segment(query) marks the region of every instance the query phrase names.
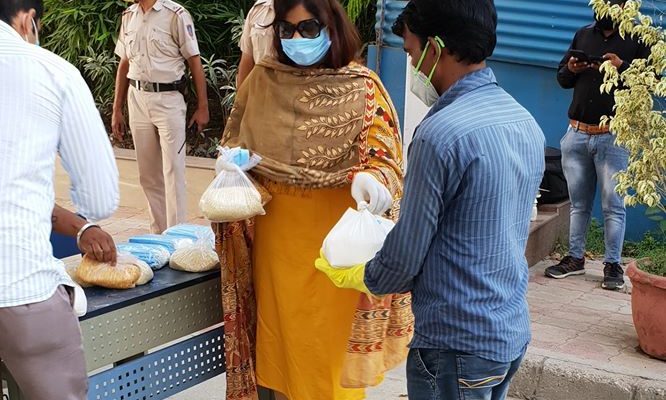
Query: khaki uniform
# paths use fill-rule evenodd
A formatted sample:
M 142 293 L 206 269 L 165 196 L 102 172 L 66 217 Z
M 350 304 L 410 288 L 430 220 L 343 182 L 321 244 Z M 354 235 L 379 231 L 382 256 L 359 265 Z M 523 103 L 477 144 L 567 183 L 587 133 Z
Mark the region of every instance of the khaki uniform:
M 274 30 L 271 24 L 274 22 L 275 16 L 273 5 L 273 0 L 258 0 L 249 12 L 247 16 L 240 41 L 240 47 L 242 52 L 248 54 L 252 54 L 255 63 L 257 63 L 266 57 L 271 57 L 275 56 L 274 45 Z
M 160 234 L 169 227 L 185 221 L 187 199 L 185 179 L 185 149 L 178 153 L 185 140 L 186 132 L 186 104 L 180 91 L 151 92 L 140 90 L 130 84 L 128 95 L 129 123 L 137 155 L 140 182 L 148 201 L 151 220 L 151 232 Z M 185 75 L 185 60 L 200 55 L 192 18 L 184 8 L 171 0 L 158 0 L 146 14 L 137 3 L 131 6 L 123 13 L 120 32 L 115 51 L 118 56 L 129 59 L 128 78 L 135 81 L 166 84 L 177 82 Z

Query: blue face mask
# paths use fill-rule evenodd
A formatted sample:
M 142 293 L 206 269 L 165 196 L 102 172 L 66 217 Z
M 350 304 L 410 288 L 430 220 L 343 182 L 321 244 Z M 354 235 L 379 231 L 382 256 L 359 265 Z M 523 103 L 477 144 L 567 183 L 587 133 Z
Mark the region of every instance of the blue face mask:
M 286 55 L 296 64 L 302 66 L 312 66 L 322 61 L 328 52 L 331 46 L 331 41 L 327 29 L 323 29 L 318 37 L 314 39 L 297 38 L 287 39 L 281 39 L 282 48 Z

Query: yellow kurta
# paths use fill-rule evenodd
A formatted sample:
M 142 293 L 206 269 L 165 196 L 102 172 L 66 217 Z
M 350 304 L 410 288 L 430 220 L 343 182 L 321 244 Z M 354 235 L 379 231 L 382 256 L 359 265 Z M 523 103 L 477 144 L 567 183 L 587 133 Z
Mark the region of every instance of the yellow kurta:
M 253 252 L 254 276 L 257 304 L 257 372 L 258 384 L 284 394 L 291 400 L 352 400 L 365 398 L 363 389 L 345 389 L 339 386 L 345 352 L 359 295 L 357 291 L 337 289 L 327 277 L 313 267 L 325 237 L 349 206 L 353 205 L 349 187 L 335 189 L 301 190 L 281 186 L 269 188 L 274 198 L 266 208 L 267 215 L 256 219 L 256 232 Z
M 225 323 L 225 354 L 227 365 L 227 400 L 256 400 L 256 383 L 285 395 L 291 400 L 356 400 L 366 397 L 362 388 L 378 384 L 384 372 L 404 361 L 413 329 L 410 295 L 387 296 L 379 300 L 371 299 L 357 291 L 338 289 L 313 266 L 325 237 L 349 206 L 355 206 L 348 186 L 357 172 L 368 172 L 388 188 L 396 201 L 390 216 L 397 216 L 399 199 L 402 193 L 402 154 L 397 115 L 385 90 L 375 74 L 356 63 L 337 70 L 300 69 L 269 62 L 258 65 L 239 91 L 222 140 L 222 145 L 245 148 L 262 157 L 261 163 L 252 170 L 252 175 L 267 188 L 273 199 L 266 205 L 266 215 L 250 221 L 216 225 L 217 246 L 223 273 L 223 299 Z

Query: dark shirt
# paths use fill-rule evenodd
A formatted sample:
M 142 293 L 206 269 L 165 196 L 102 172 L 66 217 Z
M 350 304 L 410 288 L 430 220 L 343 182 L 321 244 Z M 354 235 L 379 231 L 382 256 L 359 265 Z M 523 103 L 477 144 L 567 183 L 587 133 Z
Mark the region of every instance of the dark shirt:
M 557 77 L 560 85 L 566 89 L 574 89 L 573 100 L 569 109 L 569 118 L 581 122 L 595 125 L 599 124 L 601 117 L 605 115 L 609 116 L 613 115 L 614 98 L 612 94 L 601 94 L 600 87 L 603 82 L 603 75 L 596 68 L 592 68 L 580 74 L 574 74 L 567 67 L 569 58 L 568 51 L 559 65 Z M 579 30 L 576 34 L 569 49 L 581 50 L 590 56 L 602 56 L 608 53 L 613 53 L 619 56 L 624 62 L 620 68 L 620 72 L 626 70 L 634 59 L 647 58 L 650 53 L 648 48 L 628 36 L 623 39 L 617 31 L 607 37 L 594 23 Z

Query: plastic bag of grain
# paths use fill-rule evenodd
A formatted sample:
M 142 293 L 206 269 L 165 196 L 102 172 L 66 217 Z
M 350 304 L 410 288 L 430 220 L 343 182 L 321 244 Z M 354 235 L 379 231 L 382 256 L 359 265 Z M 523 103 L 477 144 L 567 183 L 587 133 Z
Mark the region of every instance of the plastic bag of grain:
M 142 276 L 142 269 L 140 265 L 141 261 L 131 255 L 122 253 L 118 255 L 116 266 L 94 260 L 88 256 L 84 256 L 77 270 L 77 275 L 84 283 L 111 289 L 125 289 L 134 288 Z
M 228 222 L 241 221 L 259 215 L 265 215 L 261 195 L 245 172 L 257 166 L 262 159 L 256 155 L 249 156 L 247 150 L 236 148 L 232 149 L 226 148 L 219 148 L 220 155 L 217 162 L 219 173 L 204 193 L 200 201 L 200 208 L 204 216 L 209 220 L 215 222 Z M 245 153 L 248 157 L 240 156 Z M 243 163 L 238 166 L 237 162 Z
M 205 272 L 217 268 L 219 264 L 219 259 L 217 253 L 210 247 L 208 242 L 204 240 L 200 240 L 193 245 L 176 250 L 172 256 L 169 265 L 171 269 L 188 272 Z

